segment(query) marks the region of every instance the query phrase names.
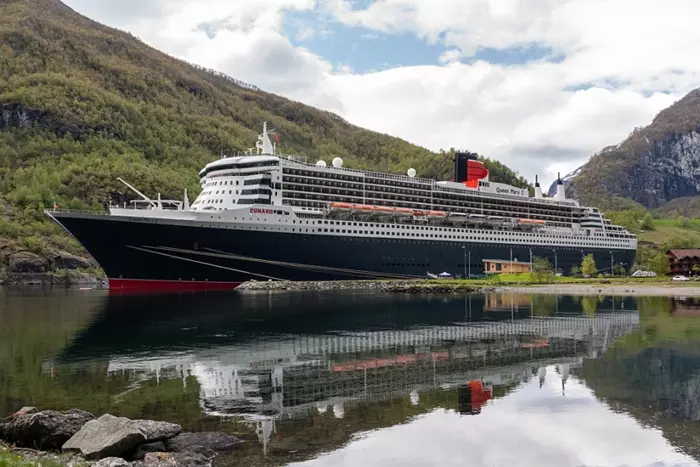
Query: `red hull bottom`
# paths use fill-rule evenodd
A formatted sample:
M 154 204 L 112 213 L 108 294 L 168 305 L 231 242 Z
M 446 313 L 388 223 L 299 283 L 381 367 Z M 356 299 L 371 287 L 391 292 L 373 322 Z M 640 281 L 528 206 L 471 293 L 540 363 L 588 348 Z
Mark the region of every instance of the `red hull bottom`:
M 173 292 L 211 291 L 232 290 L 242 283 L 238 282 L 191 281 L 167 280 L 151 280 L 129 279 L 109 279 L 109 292 L 144 293 Z

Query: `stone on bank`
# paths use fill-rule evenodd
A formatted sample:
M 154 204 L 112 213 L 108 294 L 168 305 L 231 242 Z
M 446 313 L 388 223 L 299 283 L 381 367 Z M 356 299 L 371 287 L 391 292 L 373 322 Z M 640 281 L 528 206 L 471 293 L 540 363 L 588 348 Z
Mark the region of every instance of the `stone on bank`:
M 76 409 L 65 411 L 39 411 L 34 407 L 26 407 L 11 416 L 0 421 L 0 439 L 21 447 L 57 451 L 61 449 L 72 456 L 68 465 L 90 461 L 97 461 L 91 465 L 98 467 L 166 467 L 175 466 L 208 467 L 219 452 L 228 452 L 243 441 L 233 436 L 219 432 L 181 433 L 181 425 L 149 420 L 133 420 L 106 414 L 96 419 L 92 414 Z M 40 460 L 47 456 L 58 456 L 45 452 L 35 451 L 31 455 Z

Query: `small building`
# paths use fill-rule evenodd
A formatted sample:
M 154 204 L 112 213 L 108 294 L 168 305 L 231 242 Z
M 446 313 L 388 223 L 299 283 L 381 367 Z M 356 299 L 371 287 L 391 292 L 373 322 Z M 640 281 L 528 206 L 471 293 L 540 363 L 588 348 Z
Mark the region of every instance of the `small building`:
M 484 267 L 484 274 L 518 274 L 531 272 L 532 267 L 532 263 L 528 262 L 522 262 L 515 260 L 514 261 L 494 259 L 483 259 Z
M 696 274 L 693 270 L 694 267 L 700 268 L 700 249 L 672 249 L 667 251 L 667 256 L 669 261 L 670 271 L 672 275 L 686 275 L 688 276 Z

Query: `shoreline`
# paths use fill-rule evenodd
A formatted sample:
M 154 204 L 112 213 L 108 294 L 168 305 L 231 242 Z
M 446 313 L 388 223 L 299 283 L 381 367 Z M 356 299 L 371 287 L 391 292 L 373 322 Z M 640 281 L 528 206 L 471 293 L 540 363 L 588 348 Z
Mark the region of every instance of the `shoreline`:
M 528 293 L 566 295 L 604 295 L 627 296 L 700 296 L 700 283 L 691 282 L 686 284 L 657 281 L 647 283 L 633 280 L 596 280 L 589 282 L 555 283 L 543 284 L 521 283 L 487 283 L 475 281 L 435 280 L 417 279 L 415 280 L 389 280 L 385 281 L 371 280 L 349 281 L 250 281 L 242 284 L 235 290 L 242 293 L 260 292 L 331 291 L 373 291 L 387 293 L 411 293 L 415 294 L 426 293 L 436 294 L 467 293 Z
M 652 296 L 695 297 L 700 297 L 700 284 L 678 285 L 661 283 L 645 284 L 626 284 L 622 283 L 618 284 L 551 284 L 507 287 L 496 289 L 500 292 L 553 294 L 558 295 L 596 295 L 619 296 L 637 296 L 641 297 Z
M 700 282 L 693 282 L 649 281 L 626 279 L 595 279 L 588 282 L 558 282 L 541 284 L 524 282 L 497 282 L 427 279 L 412 279 L 408 280 L 356 280 L 334 281 L 251 281 L 241 284 L 235 291 L 242 294 L 265 292 L 317 292 L 350 291 L 384 293 L 423 294 L 513 293 L 547 294 L 554 295 L 587 295 L 700 297 Z M 100 283 L 88 282 L 71 284 L 59 283 L 0 283 L 0 290 L 13 290 L 17 291 L 45 289 L 68 290 L 109 290 Z

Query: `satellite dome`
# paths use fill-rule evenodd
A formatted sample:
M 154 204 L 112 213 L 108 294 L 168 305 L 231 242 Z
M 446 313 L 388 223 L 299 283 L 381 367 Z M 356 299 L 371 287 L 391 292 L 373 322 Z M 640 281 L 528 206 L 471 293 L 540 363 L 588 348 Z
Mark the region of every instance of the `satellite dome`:
M 334 168 L 341 168 L 343 165 L 343 160 L 339 157 L 337 157 L 333 159 L 332 163 Z
M 416 176 L 416 170 L 413 168 L 409 168 L 407 173 L 409 177 L 413 178 L 414 177 Z
M 319 160 L 316 164 L 317 167 L 326 167 L 327 165 L 325 161 L 321 160 Z

